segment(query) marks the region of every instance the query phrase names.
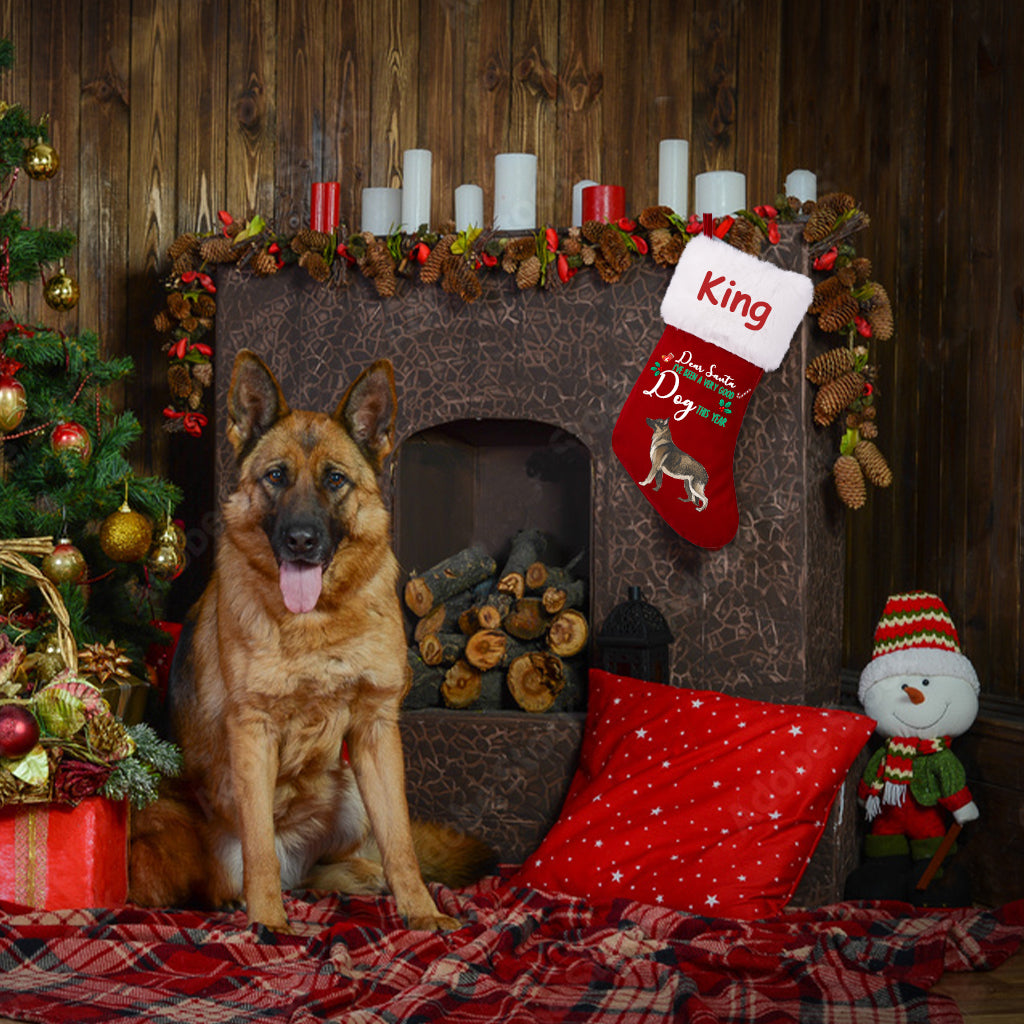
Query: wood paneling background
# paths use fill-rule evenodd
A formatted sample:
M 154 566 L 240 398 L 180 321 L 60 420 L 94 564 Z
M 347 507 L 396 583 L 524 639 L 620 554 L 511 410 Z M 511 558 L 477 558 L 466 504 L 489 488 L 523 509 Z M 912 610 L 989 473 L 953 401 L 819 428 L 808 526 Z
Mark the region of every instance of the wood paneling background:
M 902 588 L 933 588 L 949 603 L 966 651 L 978 667 L 988 710 L 1016 714 L 1022 709 L 1022 380 L 1024 103 L 1018 81 L 1024 30 L 1016 0 L 854 0 L 841 4 L 794 0 L 39 0 L 0 0 L 0 31 L 17 45 L 17 65 L 0 85 L 0 97 L 49 116 L 62 170 L 49 184 L 19 179 L 14 198 L 31 223 L 70 227 L 80 239 L 69 267 L 83 289 L 78 309 L 61 318 L 43 306 L 39 288 L 21 288 L 22 318 L 99 331 L 110 353 L 130 352 L 139 372 L 124 397 L 150 427 L 136 457 L 139 467 L 173 476 L 187 487 L 196 517 L 207 497 L 198 481 L 207 443 L 160 431 L 165 359 L 150 328 L 169 243 L 182 231 L 212 229 L 219 208 L 243 217 L 259 212 L 286 233 L 306 222 L 312 180 L 339 179 L 344 217 L 358 225 L 361 187 L 400 184 L 402 150 L 424 146 L 434 152 L 433 220 L 451 218 L 455 185 L 475 180 L 490 198 L 495 152 L 527 149 L 539 157 L 538 215 L 542 223 L 568 223 L 572 182 L 585 177 L 625 185 L 631 211 L 657 201 L 657 140 L 671 135 L 690 139 L 691 173 L 726 167 L 746 172 L 750 204 L 771 199 L 795 166 L 815 169 L 821 191 L 841 189 L 855 194 L 873 222 L 855 241 L 894 300 L 898 337 L 879 348 L 880 444 L 896 471 L 892 489 L 873 492 L 866 509 L 849 515 L 846 662 L 857 669 L 870 657 L 873 630 L 887 594 Z

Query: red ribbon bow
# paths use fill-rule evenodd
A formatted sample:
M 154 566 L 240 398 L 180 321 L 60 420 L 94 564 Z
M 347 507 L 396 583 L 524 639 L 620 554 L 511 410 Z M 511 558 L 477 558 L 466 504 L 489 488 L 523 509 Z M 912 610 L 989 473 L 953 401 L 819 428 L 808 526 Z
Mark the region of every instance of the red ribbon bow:
M 191 411 L 184 412 L 176 410 L 171 407 L 163 409 L 163 415 L 169 419 L 182 421 L 183 429 L 193 436 L 200 436 L 203 428 L 207 426 L 208 420 L 204 414 Z

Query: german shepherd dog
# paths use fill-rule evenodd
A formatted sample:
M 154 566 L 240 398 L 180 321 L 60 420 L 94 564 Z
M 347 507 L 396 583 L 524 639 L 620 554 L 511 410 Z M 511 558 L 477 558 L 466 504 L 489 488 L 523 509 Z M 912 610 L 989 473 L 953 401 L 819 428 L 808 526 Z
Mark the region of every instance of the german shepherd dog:
M 652 430 L 650 454 L 651 466 L 648 476 L 639 485 L 644 486 L 654 481 L 654 491 L 660 490 L 664 475 L 683 481 L 686 497 L 681 500 L 694 503 L 698 511 L 704 511 L 709 501 L 704 490 L 708 481 L 708 473 L 702 464 L 676 446 L 671 437 L 668 420 L 647 418 L 647 424 Z
M 213 908 L 244 902 L 250 922 L 288 932 L 281 889 L 302 885 L 354 893 L 392 892 L 399 911 L 411 929 L 438 930 L 456 928 L 459 922 L 439 912 L 423 879 L 466 885 L 494 864 L 487 844 L 443 826 L 420 826 L 415 846 L 409 818 L 398 717 L 409 676 L 395 557 L 390 546 L 390 519 L 376 481 L 393 442 L 397 400 L 390 362 L 375 362 L 351 385 L 333 414 L 290 410 L 275 378 L 256 354 L 242 350 L 235 361 L 228 397 L 228 435 L 239 462 L 239 482 L 223 506 L 214 575 L 188 618 L 176 651 L 168 699 L 173 737 L 181 747 L 185 769 L 176 791 L 137 814 L 132 830 L 130 900 L 156 906 L 199 902 Z

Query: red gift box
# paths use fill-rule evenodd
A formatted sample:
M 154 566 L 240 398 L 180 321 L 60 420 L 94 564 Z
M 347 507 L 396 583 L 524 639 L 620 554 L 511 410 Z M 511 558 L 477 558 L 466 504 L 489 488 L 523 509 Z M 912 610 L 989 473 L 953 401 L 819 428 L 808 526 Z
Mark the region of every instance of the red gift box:
M 39 909 L 71 909 L 115 906 L 126 902 L 128 885 L 128 801 L 112 801 L 99 796 L 86 799 L 76 806 L 48 803 L 34 803 L 10 805 L 0 809 L 0 898 Z

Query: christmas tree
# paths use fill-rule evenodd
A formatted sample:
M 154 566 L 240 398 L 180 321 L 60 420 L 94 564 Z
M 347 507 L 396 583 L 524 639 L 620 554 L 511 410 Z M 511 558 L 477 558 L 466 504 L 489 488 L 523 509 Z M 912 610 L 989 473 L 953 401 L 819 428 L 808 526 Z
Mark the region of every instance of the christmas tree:
M 144 677 L 143 657 L 149 644 L 163 635 L 153 626 L 170 580 L 183 568 L 184 536 L 171 517 L 181 497 L 177 487 L 160 478 L 136 476 L 126 454 L 142 429 L 131 411 L 117 411 L 106 392 L 134 371 L 131 358 L 104 358 L 97 334 L 87 331 L 75 336 L 50 327 L 23 324 L 19 319 L 10 287 L 16 281 L 46 280 L 44 299 L 56 311 L 66 311 L 77 303 L 77 287 L 62 265 L 77 240 L 70 231 L 28 227 L 12 204 L 14 186 L 23 169 L 37 188 L 58 171 L 59 158 L 49 143 L 46 120 L 33 120 L 19 105 L 0 105 L 0 302 L 4 309 L 0 325 L 0 552 L 28 552 L 66 610 L 67 622 L 60 624 L 44 587 L 0 556 L 0 626 L 10 641 L 32 653 L 25 659 L 30 689 L 61 671 L 61 646 L 54 643 L 55 629 L 70 630 L 79 653 L 108 676 L 130 666 L 133 674 Z M 10 41 L 0 41 L 0 73 L 11 68 L 14 56 Z M 14 685 L 0 673 L 0 684 Z

